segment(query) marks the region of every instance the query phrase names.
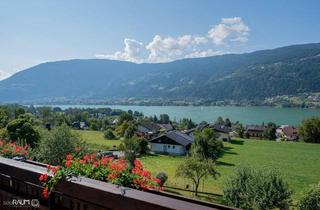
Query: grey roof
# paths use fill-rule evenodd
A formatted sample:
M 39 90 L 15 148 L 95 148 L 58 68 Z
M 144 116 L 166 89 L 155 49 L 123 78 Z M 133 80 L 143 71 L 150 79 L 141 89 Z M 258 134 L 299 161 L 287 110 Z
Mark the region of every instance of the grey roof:
M 213 130 L 218 132 L 227 133 L 231 132 L 231 128 L 227 126 L 220 124 L 210 124 L 209 127 L 213 129 Z
M 200 131 L 209 126 L 209 123 L 208 123 L 204 121 L 202 122 L 201 123 L 197 125 L 196 130 L 199 131 Z
M 160 128 L 165 130 L 168 131 L 173 130 L 173 126 L 170 124 L 158 124 L 158 126 L 162 127 Z
M 158 124 L 151 121 L 143 121 L 139 124 L 142 126 L 148 129 L 148 130 L 156 132 L 160 130 L 161 128 Z
M 150 141 L 158 140 L 157 139 L 162 137 L 165 136 L 170 139 L 176 142 L 181 145 L 186 146 L 187 146 L 193 142 L 193 137 L 176 130 L 173 131 L 170 131 L 163 135 L 153 139 L 153 140 Z
M 193 138 L 190 136 L 179 131 L 171 131 L 167 133 L 164 135 L 171 139 L 184 146 L 186 146 L 192 143 L 193 142 Z
M 248 130 L 252 131 L 256 131 L 261 132 L 265 130 L 266 128 L 266 126 L 258 125 L 250 125 L 246 126 L 246 128 L 247 132 Z

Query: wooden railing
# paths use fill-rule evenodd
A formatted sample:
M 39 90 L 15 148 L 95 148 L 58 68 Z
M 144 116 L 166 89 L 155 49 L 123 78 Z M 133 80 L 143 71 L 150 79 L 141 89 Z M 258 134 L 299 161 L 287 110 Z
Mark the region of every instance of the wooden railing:
M 0 209 L 15 209 L 12 200 L 19 201 L 26 200 L 27 202 L 23 204 L 19 203 L 18 205 L 28 205 L 30 209 L 41 209 L 45 210 L 50 209 L 65 210 L 63 209 L 82 210 L 98 210 L 102 209 L 123 210 L 136 210 L 140 209 L 153 210 L 165 210 L 169 209 L 186 210 L 230 209 L 234 208 L 192 199 L 168 193 L 152 192 L 146 192 L 128 188 L 122 187 L 107 183 L 82 177 L 75 177 L 68 181 L 63 181 L 58 184 L 48 200 L 41 199 L 42 186 L 38 179 L 40 174 L 45 173 L 46 169 L 43 164 L 34 162 L 22 162 L 0 157 Z M 39 200 L 40 206 L 37 205 Z

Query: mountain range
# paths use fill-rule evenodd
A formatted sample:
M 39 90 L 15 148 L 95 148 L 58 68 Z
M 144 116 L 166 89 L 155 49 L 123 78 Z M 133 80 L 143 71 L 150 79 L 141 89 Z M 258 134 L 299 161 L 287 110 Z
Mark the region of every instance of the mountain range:
M 92 100 L 103 101 L 136 99 L 191 100 L 208 100 L 212 101 L 231 100 L 257 100 L 280 95 L 295 94 L 307 92 L 320 92 L 320 43 L 295 45 L 268 50 L 264 50 L 241 54 L 228 54 L 210 57 L 179 60 L 167 63 L 145 63 L 139 64 L 128 62 L 103 59 L 80 59 L 43 63 L 19 72 L 4 80 L 0 81 L 0 102 L 29 102 L 38 103 L 68 101 L 85 101 Z

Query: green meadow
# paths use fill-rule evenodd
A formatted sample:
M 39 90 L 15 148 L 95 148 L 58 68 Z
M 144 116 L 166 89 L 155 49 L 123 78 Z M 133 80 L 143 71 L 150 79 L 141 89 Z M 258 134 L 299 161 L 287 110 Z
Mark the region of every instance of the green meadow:
M 296 201 L 301 197 L 310 184 L 314 184 L 320 181 L 320 145 L 316 144 L 312 144 L 291 142 L 279 142 L 258 140 L 240 139 L 236 139 L 229 143 L 224 143 L 225 151 L 223 155 L 218 160 L 216 164 L 216 169 L 220 174 L 216 179 L 212 178 L 208 178 L 205 182 L 201 184 L 200 190 L 206 192 L 217 194 L 222 194 L 222 191 L 224 183 L 237 167 L 242 166 L 252 167 L 257 169 L 268 170 L 276 170 L 280 172 L 288 183 L 292 190 L 294 191 L 293 200 Z M 175 176 L 175 171 L 179 163 L 183 161 L 183 157 L 177 157 L 161 155 L 156 155 L 152 156 L 146 156 L 141 158 L 145 166 L 155 174 L 161 171 L 166 172 L 169 177 L 166 185 L 179 188 L 185 188 L 188 183 L 192 189 L 192 184 L 185 179 Z M 177 190 L 172 190 L 185 195 L 189 195 L 191 193 Z
M 88 143 L 89 147 L 94 150 L 108 150 L 117 149 L 121 142 L 119 141 L 121 140 L 109 140 L 104 138 L 104 136 L 103 132 L 98 131 L 84 130 L 85 131 L 79 130 L 74 131 L 78 133 L 79 133 L 83 140 L 87 143 Z
M 219 174 L 216 178 L 208 178 L 200 185 L 200 191 L 211 193 L 203 198 L 211 200 L 217 200 L 222 193 L 224 183 L 237 167 L 242 166 L 265 170 L 277 170 L 285 179 L 289 184 L 290 188 L 294 191 L 293 199 L 295 203 L 301 197 L 311 184 L 319 183 L 320 179 L 320 144 L 315 144 L 291 142 L 280 142 L 260 140 L 242 139 L 235 139 L 230 143 L 224 143 L 224 153 L 218 160 L 215 167 Z M 140 158 L 146 167 L 155 175 L 159 172 L 163 172 L 167 173 L 169 178 L 166 184 L 169 187 L 185 189 L 188 184 L 190 189 L 192 189 L 192 182 L 175 176 L 176 167 L 184 160 L 184 157 L 161 155 L 148 155 Z M 103 137 L 103 132 L 95 131 L 77 131 L 89 145 L 89 147 L 95 150 L 102 150 L 117 149 L 121 140 L 108 140 Z M 192 196 L 191 192 L 176 189 L 166 188 L 171 192 L 185 195 Z

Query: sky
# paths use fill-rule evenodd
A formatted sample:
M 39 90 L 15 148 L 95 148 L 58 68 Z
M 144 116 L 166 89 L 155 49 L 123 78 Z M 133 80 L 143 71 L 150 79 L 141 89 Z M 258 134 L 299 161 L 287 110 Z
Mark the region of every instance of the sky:
M 70 0 L 66 1 L 58 0 L 24 0 L 0 0 L 0 80 L 5 78 L 19 71 L 44 62 L 73 59 L 112 59 L 129 61 L 138 63 L 147 62 L 167 62 L 178 59 L 210 56 L 231 53 L 241 53 L 264 49 L 268 49 L 295 44 L 320 42 L 320 0 L 314 0 L 219 0 L 89 0 Z

